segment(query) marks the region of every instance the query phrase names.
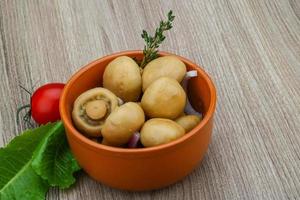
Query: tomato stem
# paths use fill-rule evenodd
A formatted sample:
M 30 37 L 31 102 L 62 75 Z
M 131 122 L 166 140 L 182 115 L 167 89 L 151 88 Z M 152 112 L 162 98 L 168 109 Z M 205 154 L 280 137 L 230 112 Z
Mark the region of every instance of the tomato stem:
M 27 89 L 21 85 L 19 85 L 19 87 L 29 94 L 31 97 L 32 93 L 33 92 L 31 92 Z
M 26 125 L 31 128 L 35 127 L 34 126 L 31 120 L 31 105 L 29 104 L 21 106 L 17 110 L 17 116 L 16 121 L 19 126 L 20 122 L 20 112 L 25 109 L 29 108 L 29 109 L 23 117 L 22 120 L 24 123 Z M 30 95 L 30 97 L 32 96 L 32 92 L 24 87 L 20 84 L 19 83 L 19 87 L 23 90 Z M 33 91 L 33 88 L 32 89 Z
M 31 109 L 28 110 L 30 111 L 27 111 L 23 118 L 22 118 L 24 122 L 27 126 L 32 127 L 34 126 L 31 121 Z M 22 106 L 17 109 L 17 118 L 16 118 L 17 120 L 16 121 L 19 126 L 20 120 L 19 120 L 20 118 L 20 112 L 25 109 L 28 108 L 32 107 L 30 105 L 29 103 L 28 105 L 26 105 Z

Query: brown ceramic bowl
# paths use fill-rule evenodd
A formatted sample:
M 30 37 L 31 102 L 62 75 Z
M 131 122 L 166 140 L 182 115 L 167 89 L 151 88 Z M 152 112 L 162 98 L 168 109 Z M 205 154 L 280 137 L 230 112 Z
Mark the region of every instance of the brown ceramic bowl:
M 131 149 L 112 147 L 99 144 L 89 139 L 80 133 L 73 125 L 71 117 L 71 113 L 74 100 L 82 93 L 87 90 L 101 85 L 103 72 L 108 63 L 118 56 L 126 55 L 130 57 L 142 58 L 142 51 L 126 51 L 107 56 L 99 59 L 85 66 L 72 76 L 66 85 L 62 94 L 60 102 L 60 114 L 65 127 L 69 144 L 73 153 L 80 165 L 89 176 L 100 182 L 115 188 L 134 191 L 150 190 L 164 187 L 174 183 L 182 179 L 190 173 L 199 164 L 207 150 L 211 137 L 213 122 L 213 116 L 215 111 L 216 101 L 216 91 L 213 83 L 209 77 L 199 66 L 184 58 L 177 56 L 186 64 L 187 70 L 197 70 L 199 76 L 190 80 L 188 88 L 189 94 L 192 105 L 197 109 L 204 113 L 204 118 L 199 125 L 182 137 L 174 141 L 160 146 L 145 148 Z M 160 52 L 161 56 L 169 55 L 169 53 L 164 52 Z

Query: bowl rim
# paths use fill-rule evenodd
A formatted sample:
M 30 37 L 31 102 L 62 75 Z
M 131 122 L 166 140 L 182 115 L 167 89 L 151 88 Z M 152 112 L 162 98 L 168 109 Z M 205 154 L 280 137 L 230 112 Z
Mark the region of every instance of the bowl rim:
M 108 146 L 95 142 L 86 137 L 77 130 L 73 125 L 72 121 L 67 118 L 67 110 L 64 105 L 65 105 L 66 97 L 69 90 L 72 86 L 78 77 L 79 77 L 85 72 L 97 64 L 109 59 L 112 59 L 116 57 L 125 55 L 129 56 L 138 54 L 142 54 L 143 50 L 128 50 L 126 51 L 121 51 L 116 53 L 110 54 L 95 60 L 85 65 L 71 76 L 64 88 L 60 99 L 59 106 L 60 115 L 64 125 L 69 130 L 68 134 L 72 134 L 77 141 L 82 143 L 94 150 L 102 150 L 110 152 L 126 154 L 139 154 L 141 153 L 158 151 L 176 146 L 191 138 L 194 135 L 207 124 L 209 120 L 213 117 L 215 111 L 216 105 L 216 91 L 215 86 L 213 82 L 209 76 L 200 66 L 185 58 L 172 53 L 167 52 L 163 51 L 159 51 L 159 55 L 164 56 L 169 55 L 173 55 L 177 57 L 181 60 L 188 65 L 192 66 L 197 72 L 199 74 L 204 78 L 208 85 L 210 92 L 211 101 L 208 110 L 205 115 L 201 122 L 194 128 L 183 136 L 171 142 L 164 144 L 152 147 L 142 148 L 124 148 Z

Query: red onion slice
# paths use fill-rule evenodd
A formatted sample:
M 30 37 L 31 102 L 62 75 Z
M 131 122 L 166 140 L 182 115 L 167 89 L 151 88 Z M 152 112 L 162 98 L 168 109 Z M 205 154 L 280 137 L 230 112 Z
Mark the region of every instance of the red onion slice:
M 137 132 L 136 133 L 135 132 L 129 140 L 128 144 L 128 148 L 136 148 L 140 139 L 140 134 L 141 133 Z
M 185 76 L 187 78 L 197 77 L 197 71 L 195 70 L 190 70 L 192 71 L 188 71 Z
M 187 94 L 187 88 L 189 79 L 194 78 L 192 77 L 197 77 L 197 71 L 195 70 L 190 70 L 192 71 L 188 71 L 185 76 L 181 84 L 182 84 L 182 86 L 186 93 Z M 191 115 L 196 115 L 202 118 L 202 114 L 196 111 L 192 106 L 188 98 L 188 97 L 187 95 L 186 103 L 184 110 L 185 113 Z
M 119 106 L 125 103 L 124 102 L 121 98 L 118 97 L 117 100 L 118 98 L 118 104 Z

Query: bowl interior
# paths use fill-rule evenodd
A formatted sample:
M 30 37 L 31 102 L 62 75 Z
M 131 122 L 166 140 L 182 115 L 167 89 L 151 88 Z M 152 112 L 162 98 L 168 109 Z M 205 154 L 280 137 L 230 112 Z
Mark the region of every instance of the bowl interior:
M 92 88 L 102 86 L 102 76 L 106 67 L 110 61 L 119 56 L 124 55 L 134 58 L 138 60 L 142 59 L 142 51 L 130 51 L 128 52 L 123 52 L 104 57 L 93 62 L 84 67 L 75 74 L 70 80 L 67 84 L 63 102 L 61 104 L 64 110 L 65 116 L 63 120 L 68 123 L 72 124 L 71 111 L 72 113 L 73 104 L 76 98 L 82 93 L 87 90 Z M 187 70 L 197 70 L 199 76 L 193 78 L 189 81 L 188 90 L 188 95 L 192 105 L 198 111 L 204 113 L 204 118 L 200 124 L 205 122 L 205 118 L 211 116 L 206 116 L 206 113 L 210 110 L 212 116 L 213 109 L 214 111 L 215 102 L 212 102 L 211 97 L 215 96 L 215 92 L 214 87 L 210 79 L 206 73 L 195 64 L 184 58 L 177 56 L 186 64 Z M 160 52 L 161 57 L 170 53 Z

